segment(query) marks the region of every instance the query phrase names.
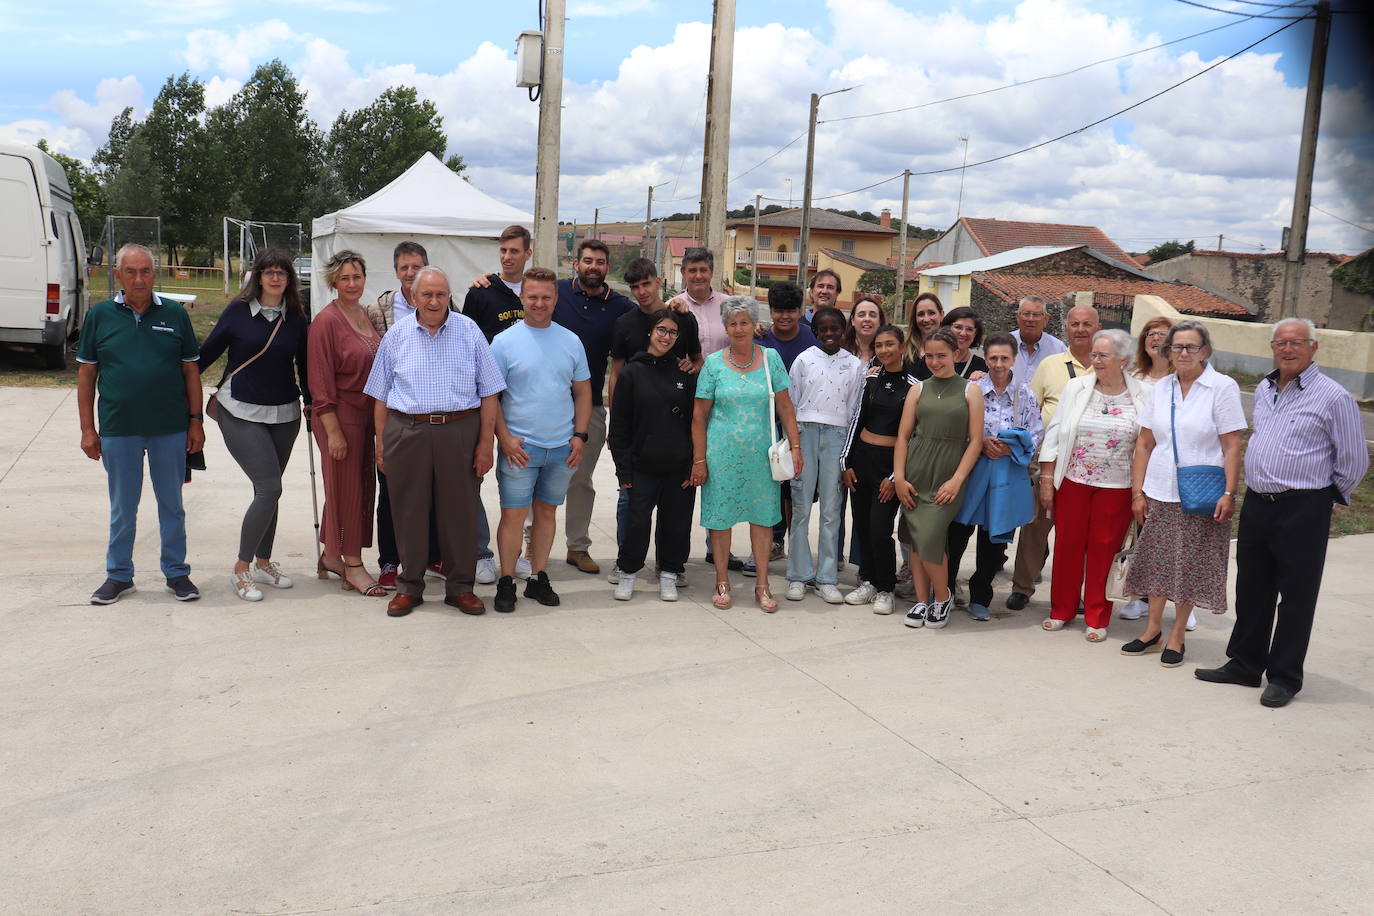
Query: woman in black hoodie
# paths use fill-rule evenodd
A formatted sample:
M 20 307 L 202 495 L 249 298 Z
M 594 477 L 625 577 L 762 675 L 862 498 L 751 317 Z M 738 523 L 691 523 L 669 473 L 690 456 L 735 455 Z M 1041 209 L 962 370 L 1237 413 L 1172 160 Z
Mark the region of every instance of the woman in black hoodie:
M 676 313 L 666 308 L 653 314 L 648 349 L 633 356 L 618 376 L 607 437 L 620 487 L 630 491 L 627 522 L 617 561 L 621 576 L 613 594 L 617 600 L 630 600 L 638 573 L 643 567 L 648 551 L 652 514 L 657 507 L 656 552 L 661 600 L 677 601 L 677 576 L 683 572 L 688 555 L 695 491 L 689 484 L 692 451 L 691 426 L 697 377 L 678 369 L 678 358 L 671 353 L 680 330 Z

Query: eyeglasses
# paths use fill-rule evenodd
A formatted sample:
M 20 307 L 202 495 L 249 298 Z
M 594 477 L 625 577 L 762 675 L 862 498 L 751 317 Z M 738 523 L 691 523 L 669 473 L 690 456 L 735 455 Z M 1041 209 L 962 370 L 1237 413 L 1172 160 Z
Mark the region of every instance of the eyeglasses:
M 1115 353 L 1108 353 L 1092 352 L 1088 355 L 1090 360 L 1105 360 L 1113 358 L 1117 358 Z
M 1311 338 L 1305 338 L 1303 339 L 1295 339 L 1271 340 L 1270 344 L 1271 348 L 1276 349 L 1302 348 L 1314 342 Z
M 1154 332 L 1151 332 L 1146 335 L 1146 340 L 1161 340 L 1166 339 L 1168 335 L 1168 331 L 1158 331 Z
M 652 329 L 655 334 L 671 338 L 677 338 L 679 335 L 679 330 L 660 325 L 655 327 Z
M 277 268 L 269 268 L 260 272 L 261 277 L 275 279 L 284 279 L 288 277 L 287 271 Z
M 1191 354 L 1199 352 L 1204 347 L 1199 344 L 1175 344 L 1170 348 L 1174 353 L 1183 354 Z
M 1029 319 L 1039 319 L 1048 317 L 1046 313 L 1033 311 L 1023 311 L 1018 311 L 1018 317 Z

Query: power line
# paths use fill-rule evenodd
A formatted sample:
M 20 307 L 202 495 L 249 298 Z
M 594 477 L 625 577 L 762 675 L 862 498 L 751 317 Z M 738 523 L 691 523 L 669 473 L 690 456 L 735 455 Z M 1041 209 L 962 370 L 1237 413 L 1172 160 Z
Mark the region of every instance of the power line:
M 1178 0 L 1176 1 L 1191 6 L 1211 11 L 1249 18 L 1288 19 L 1296 20 L 1308 17 L 1306 13 L 1301 16 L 1288 16 L 1260 13 L 1251 13 L 1210 6 L 1191 0 Z
M 1374 229 L 1351 221 L 1332 213 L 1312 204 L 1312 208 L 1338 221 L 1370 233 L 1374 233 Z
M 729 180 L 732 183 L 764 165 L 806 136 L 806 131 L 803 132 L 760 162 L 748 169 L 740 173 Z

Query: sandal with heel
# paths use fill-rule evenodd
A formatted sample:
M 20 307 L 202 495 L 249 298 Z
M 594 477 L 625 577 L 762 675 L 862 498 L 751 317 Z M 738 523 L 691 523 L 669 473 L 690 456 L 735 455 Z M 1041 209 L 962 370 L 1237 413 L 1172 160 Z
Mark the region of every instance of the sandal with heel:
M 322 580 L 327 580 L 331 574 L 342 579 L 344 576 L 343 570 L 336 570 L 326 565 L 324 555 L 318 557 L 316 573 L 318 578 Z
M 358 591 L 360 595 L 367 597 L 386 597 L 387 593 L 383 586 L 375 580 L 366 586 L 360 589 L 347 580 L 346 576 L 340 576 L 343 580 L 341 590 L 344 591 Z M 349 568 L 363 568 L 364 564 L 345 564 Z
M 755 587 L 754 592 L 757 605 L 759 609 L 766 613 L 773 613 L 777 611 L 778 607 L 777 601 L 768 588 L 764 587 Z
M 717 582 L 715 588 L 715 592 L 712 599 L 712 603 L 715 608 L 723 610 L 731 608 L 732 604 L 731 587 L 730 582 Z

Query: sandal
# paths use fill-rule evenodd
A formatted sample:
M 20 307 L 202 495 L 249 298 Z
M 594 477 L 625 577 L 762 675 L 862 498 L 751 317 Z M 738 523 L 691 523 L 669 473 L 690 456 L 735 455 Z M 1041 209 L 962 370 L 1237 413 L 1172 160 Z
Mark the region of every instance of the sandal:
M 731 586 L 728 581 L 716 582 L 715 591 L 712 599 L 712 603 L 715 608 L 722 610 L 732 608 Z
M 1063 620 L 1052 618 L 1047 618 L 1042 621 L 1042 629 L 1049 631 L 1055 631 L 1063 629 L 1067 622 Z
M 1089 643 L 1099 643 L 1104 641 L 1106 637 L 1107 627 L 1098 628 L 1090 626 L 1086 627 L 1085 638 Z
M 337 570 L 331 567 L 326 564 L 324 554 L 317 559 L 317 568 L 316 572 L 319 579 L 326 580 L 331 575 L 337 576 L 343 578 L 345 573 L 341 570 Z
M 386 597 L 387 593 L 383 586 L 378 582 L 374 580 L 369 584 L 361 588 L 359 588 L 347 580 L 346 575 L 342 577 L 343 579 L 341 591 L 358 591 L 360 595 L 367 597 Z M 345 564 L 349 568 L 363 568 L 364 564 Z
M 755 587 L 754 592 L 756 602 L 760 610 L 766 613 L 773 613 L 777 611 L 778 607 L 778 603 L 768 588 L 764 587 Z

